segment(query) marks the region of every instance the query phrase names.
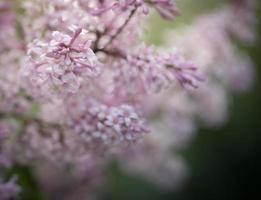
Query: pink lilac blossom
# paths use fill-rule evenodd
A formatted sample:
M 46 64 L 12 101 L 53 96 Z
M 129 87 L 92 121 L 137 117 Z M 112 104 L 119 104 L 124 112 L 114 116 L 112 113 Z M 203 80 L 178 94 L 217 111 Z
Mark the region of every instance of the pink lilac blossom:
M 90 47 L 92 42 L 80 35 L 83 32 L 81 28 L 76 29 L 72 36 L 67 35 L 59 32 L 53 32 L 52 36 L 53 36 L 52 40 L 48 43 L 44 43 L 40 41 L 36 41 L 31 45 L 29 45 L 29 49 L 28 54 L 30 57 L 29 71 L 28 78 L 32 79 L 32 84 L 40 88 L 47 85 L 48 89 L 55 89 L 59 92 L 61 91 L 61 87 L 69 92 L 74 93 L 81 87 L 81 83 L 87 79 L 99 75 L 99 66 L 100 64 L 94 53 Z
M 116 93 L 125 93 L 125 96 L 129 96 L 132 92 L 135 96 L 138 89 L 142 93 L 158 92 L 169 87 L 174 82 L 178 82 L 182 86 L 188 87 L 197 88 L 199 83 L 204 80 L 197 74 L 197 69 L 194 64 L 189 61 L 185 60 L 176 50 L 170 52 L 162 53 L 158 50 L 152 47 L 141 47 L 129 53 L 124 53 L 127 54 L 127 59 L 123 59 L 116 63 L 116 69 L 115 70 L 116 74 L 114 80 L 116 85 L 115 90 Z M 129 88 L 123 90 L 122 92 L 120 86 L 123 84 L 128 84 Z
M 5 181 L 4 176 L 4 172 L 9 166 L 10 168 L 11 163 L 8 157 L 3 152 L 3 145 L 6 139 L 7 141 L 9 133 L 8 127 L 6 127 L 6 125 L 1 123 L 0 126 L 0 199 L 3 200 L 8 200 L 16 196 L 20 191 L 20 187 L 16 184 L 17 180 L 17 177 L 14 176 L 7 181 Z
M 146 15 L 149 11 L 148 5 L 156 9 L 161 16 L 166 19 L 169 20 L 173 19 L 175 16 L 179 15 L 179 12 L 174 1 L 172 0 L 129 0 L 109 1 L 100 1 L 98 4 L 96 9 L 93 9 L 93 7 L 88 6 L 88 3 L 83 2 L 85 1 L 80 0 L 81 5 L 84 5 L 85 7 L 91 14 L 99 16 L 112 9 L 118 9 L 122 11 L 124 11 L 135 8 L 141 8 L 142 12 Z
M 124 162 L 120 163 L 123 170 L 130 174 L 134 174 L 144 178 L 149 181 L 164 189 L 168 189 L 177 188 L 181 186 L 183 181 L 186 179 L 187 171 L 184 160 L 180 156 L 172 154 L 169 150 L 164 148 L 164 145 L 159 144 L 159 141 L 154 140 L 149 138 L 145 143 L 134 148 L 130 149 L 126 153 L 122 155 Z
M 1 28 L 5 28 L 5 27 L 10 25 L 10 22 L 11 24 L 14 18 L 14 16 L 12 12 L 10 12 L 11 8 L 11 3 L 9 2 L 1 2 L 0 5 L 0 26 Z
M 179 14 L 175 1 L 167 0 L 124 0 L 116 1 L 102 0 L 55 0 L 15 1 L 11 3 L 5 0 L 0 5 L 0 130 L 0 199 L 8 200 L 19 192 L 15 178 L 5 182 L 5 169 L 17 163 L 35 168 L 42 189 L 50 199 L 59 194 L 59 199 L 81 199 L 101 185 L 106 177 L 102 170 L 111 160 L 116 159 L 124 171 L 142 176 L 163 187 L 178 186 L 186 176 L 186 166 L 181 158 L 172 155 L 171 150 L 185 147 L 195 135 L 198 119 L 212 125 L 221 124 L 226 118 L 228 96 L 232 89 L 247 90 L 251 84 L 252 79 L 251 63 L 250 59 L 238 55 L 230 40 L 232 35 L 244 42 L 251 42 L 254 38 L 252 27 L 255 23 L 253 5 L 244 0 L 239 4 L 233 4 L 220 11 L 201 17 L 174 39 L 170 48 L 162 48 L 146 45 L 141 42 L 141 36 L 148 18 L 144 16 L 153 8 L 165 19 L 170 20 Z M 55 176 L 51 171 L 57 168 Z M 54 181 L 50 176 L 58 178 Z
M 73 130 L 73 132 L 77 133 L 81 138 L 87 142 L 96 143 L 102 142 L 111 146 L 115 144 L 122 143 L 125 141 L 134 141 L 141 138 L 144 134 L 150 132 L 144 122 L 130 105 L 125 104 L 118 106 L 109 106 L 94 101 L 94 102 L 87 103 L 77 116 L 69 120 L 69 125 Z
M 209 78 L 207 79 L 217 79 L 225 84 L 233 90 L 244 90 L 248 87 L 251 87 L 251 80 L 253 80 L 253 73 L 249 57 L 238 51 L 231 41 L 231 38 L 236 39 L 246 44 L 251 44 L 255 37 L 252 30 L 256 21 L 253 15 L 254 8 L 245 7 L 244 8 L 236 6 L 238 7 L 228 6 L 215 12 L 201 16 L 188 28 L 175 34 L 173 41 L 173 44 L 181 47 L 185 55 L 186 55 L 196 62 L 200 68 L 199 70 L 204 72 Z M 190 49 L 188 48 L 191 44 L 203 47 L 198 49 Z M 240 73 L 242 79 L 240 82 L 230 81 L 238 79 Z M 242 10 L 242 15 L 240 15 L 238 10 Z M 239 13 L 239 17 L 235 20 L 235 15 L 237 16 Z M 248 18 L 249 14 L 253 17 Z M 235 30 L 234 26 L 239 27 Z M 241 21 L 237 19 L 243 18 Z M 245 20 L 249 22 L 245 24 Z
M 0 199 L 3 200 L 8 200 L 14 197 L 19 193 L 20 189 L 16 184 L 16 177 L 11 178 L 8 182 L 2 183 L 2 182 L 0 178 Z
M 149 115 L 153 116 L 159 112 L 164 121 L 160 123 L 153 122 L 153 131 L 158 130 L 159 134 L 155 132 L 149 136 L 153 141 L 157 141 L 157 147 L 161 146 L 165 153 L 173 149 L 173 143 L 175 149 L 186 147 L 195 135 L 196 127 L 195 119 L 198 118 L 207 126 L 218 126 L 224 123 L 227 119 L 229 102 L 231 102 L 230 92 L 235 91 L 246 91 L 250 89 L 253 84 L 253 67 L 249 58 L 236 50 L 236 48 L 231 41 L 231 36 L 247 44 L 252 44 L 255 39 L 253 29 L 255 22 L 253 1 L 241 1 L 240 6 L 237 1 L 233 1 L 235 3 L 220 10 L 200 17 L 190 26 L 166 36 L 169 45 L 169 38 L 174 38 L 170 48 L 174 45 L 180 48 L 182 52 L 199 66 L 199 71 L 205 79 L 204 83 L 196 90 L 190 90 L 184 91 L 177 88 L 170 88 L 167 94 L 163 94 L 164 103 L 157 98 L 147 100 L 146 105 L 153 108 L 149 109 Z M 145 176 L 149 180 L 154 177 L 161 177 L 164 181 L 164 173 L 156 173 L 146 167 L 150 161 L 149 151 L 143 156 L 143 160 L 148 159 L 146 162 L 135 163 L 130 170 L 126 166 L 123 158 L 122 167 L 124 171 L 127 168 L 129 172 Z M 153 157 L 155 167 L 157 162 Z M 157 183 L 162 182 L 159 180 L 154 182 Z M 196 47 L 201 48 L 191 48 L 191 46 Z M 166 169 L 162 165 L 161 168 Z M 141 170 L 144 170 L 141 174 Z
M 46 198 L 51 199 L 62 199 L 66 200 L 77 199 L 97 199 L 97 193 L 94 192 L 97 187 L 100 187 L 100 183 L 104 176 L 99 169 L 98 165 L 90 160 L 83 166 L 81 165 L 82 168 L 70 174 L 70 179 L 63 174 L 68 174 L 68 170 L 64 166 L 63 168 L 52 165 L 47 165 L 45 164 L 39 167 L 37 173 L 40 177 L 40 184 L 42 187 L 42 189 L 47 196 Z
M 177 124 L 173 123 L 171 120 L 167 120 L 165 127 L 172 126 L 171 130 L 175 130 L 176 134 L 172 134 L 172 141 L 178 141 L 179 144 L 187 144 L 186 140 L 190 142 L 191 136 L 184 141 L 182 139 L 184 135 L 194 135 L 195 128 L 188 129 L 180 129 L 180 125 L 184 123 L 188 127 L 193 126 L 193 118 L 198 117 L 205 126 L 219 126 L 226 122 L 228 118 L 228 110 L 231 100 L 230 92 L 243 92 L 249 90 L 253 84 L 254 76 L 253 67 L 251 61 L 248 56 L 239 51 L 232 42 L 230 38 L 237 39 L 246 44 L 251 44 L 255 37 L 254 36 L 253 28 L 255 23 L 253 1 L 242 1 L 241 4 L 233 4 L 205 15 L 199 17 L 189 27 L 184 27 L 179 30 L 169 32 L 167 38 L 172 38 L 172 42 L 170 48 L 174 45 L 180 48 L 184 55 L 192 60 L 199 66 L 198 71 L 206 78 L 204 83 L 196 90 L 178 91 L 176 89 L 166 95 L 168 102 L 161 106 L 164 114 L 164 118 L 169 119 L 173 116 L 177 115 L 177 111 L 187 107 L 186 105 L 190 104 L 192 108 L 189 109 L 189 114 L 186 118 L 178 117 L 183 120 Z M 172 104 L 182 96 L 185 96 L 189 103 L 183 105 L 178 103 L 179 108 L 170 109 Z M 235 10 L 237 15 L 239 10 L 243 15 L 238 16 L 240 20 L 235 20 Z M 241 27 L 236 31 L 233 27 L 235 23 Z M 191 45 L 196 46 L 201 48 L 191 48 Z M 165 109 L 170 111 L 166 113 Z M 168 133 L 168 129 L 164 131 Z M 186 130 L 186 134 L 182 131 Z M 168 140 L 170 142 L 171 135 Z M 182 114 L 186 113 L 183 110 Z M 167 43 L 170 44 L 168 39 Z
M 5 125 L 1 123 L 0 126 L 0 168 L 5 167 L 5 168 L 9 166 L 10 166 L 10 161 L 2 151 L 3 151 L 3 144 L 6 139 L 7 139 L 8 135 L 8 129 Z
M 4 1 L 2 2 L 0 2 L 0 30 L 1 28 L 0 37 L 0 53 L 2 54 L 10 49 L 17 49 L 21 48 L 21 45 L 20 45 L 16 36 L 15 23 L 15 16 L 13 12 L 12 11 L 12 7 L 13 3 L 12 2 L 8 2 Z M 8 34 L 8 40 L 6 37 Z
M 221 81 L 227 84 L 233 90 L 243 89 L 251 86 L 251 80 L 253 79 L 253 75 L 250 58 L 240 52 L 240 55 L 234 45 L 230 42 L 230 38 L 233 37 L 245 43 L 251 43 L 251 40 L 254 40 L 254 34 L 251 30 L 256 22 L 254 17 L 238 20 L 234 20 L 234 7 L 231 6 L 224 9 L 205 16 L 200 17 L 194 24 L 195 25 L 181 34 L 186 35 L 186 36 L 178 37 L 174 41 L 179 45 L 188 45 L 185 41 L 189 42 L 200 43 L 205 49 L 194 51 L 184 52 L 197 61 L 205 72 L 206 73 L 210 73 Z M 246 14 L 246 16 L 254 14 L 247 6 L 244 11 L 242 7 L 236 7 Z M 238 78 L 239 74 L 241 74 L 242 82 L 230 81 Z M 242 31 L 248 32 L 248 36 L 242 37 Z M 211 70 L 213 65 L 218 66 L 215 70 Z M 238 26 L 238 31 L 234 30 L 234 25 Z M 192 31 L 195 36 L 188 36 Z M 243 22 L 248 19 L 248 24 Z M 238 17 L 244 18 L 244 14 Z M 236 14 L 238 14 L 238 10 L 236 10 Z M 207 33 L 206 30 L 210 30 Z

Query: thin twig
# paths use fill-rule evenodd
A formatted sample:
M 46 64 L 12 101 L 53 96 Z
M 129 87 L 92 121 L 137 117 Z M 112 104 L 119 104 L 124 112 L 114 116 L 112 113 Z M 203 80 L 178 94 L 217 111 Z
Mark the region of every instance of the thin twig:
M 94 52 L 96 53 L 101 52 L 109 56 L 111 56 L 115 58 L 119 58 L 126 59 L 127 57 L 124 53 L 119 50 L 109 51 L 111 50 L 100 49 L 96 49 Z
M 104 46 L 103 49 L 106 49 L 109 45 L 113 43 L 113 42 L 123 30 L 128 24 L 129 23 L 131 19 L 134 15 L 137 9 L 137 7 L 133 9 L 128 17 L 124 23 L 117 31 Z

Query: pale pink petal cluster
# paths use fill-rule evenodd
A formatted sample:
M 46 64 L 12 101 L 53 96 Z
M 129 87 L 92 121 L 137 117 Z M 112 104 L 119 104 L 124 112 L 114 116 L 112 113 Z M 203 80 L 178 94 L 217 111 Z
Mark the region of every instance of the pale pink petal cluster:
M 247 55 L 240 53 L 231 40 L 236 39 L 243 43 L 252 43 L 255 39 L 254 28 L 256 21 L 253 0 L 236 0 L 222 9 L 199 17 L 189 26 L 177 31 L 173 31 L 166 37 L 168 48 L 142 44 L 142 39 L 150 10 L 154 8 L 165 20 L 170 20 L 179 14 L 175 1 L 169 0 L 39 0 L 12 1 L 3 0 L 0 4 L 0 186 L 0 200 L 9 200 L 19 193 L 20 189 L 16 184 L 17 178 L 5 179 L 8 168 L 19 164 L 36 170 L 36 179 L 40 184 L 42 192 L 52 197 L 58 191 L 60 199 L 72 200 L 95 196 L 94 191 L 107 179 L 103 169 L 115 159 L 123 171 L 143 177 L 165 188 L 179 185 L 186 176 L 186 167 L 184 161 L 177 155 L 173 155 L 173 150 L 186 147 L 194 137 L 199 121 L 208 126 L 218 126 L 226 121 L 231 92 L 235 90 L 245 91 L 253 84 L 253 72 L 251 60 Z
M 138 90 L 137 89 L 144 93 L 149 93 L 152 91 L 156 92 L 160 91 L 169 87 L 174 83 L 179 83 L 175 85 L 187 86 L 193 88 L 197 88 L 200 83 L 204 79 L 197 73 L 197 69 L 192 62 L 186 60 L 180 53 L 175 50 L 170 52 L 166 52 L 162 53 L 160 49 L 156 49 L 152 47 L 144 47 L 142 46 L 137 49 L 127 54 L 127 58 L 122 59 L 119 63 L 116 64 L 116 75 L 114 80 L 116 85 L 115 91 L 119 93 L 120 89 L 120 85 L 124 84 L 128 84 L 130 86 L 122 92 L 129 94 Z M 136 90 L 131 92 L 131 89 Z
M 11 178 L 8 182 L 2 183 L 1 179 L 0 182 L 0 196 L 1 200 L 8 200 L 15 197 L 15 196 L 19 193 L 20 189 L 16 184 L 16 177 Z
M 28 74 L 26 74 L 33 84 L 39 87 L 47 88 L 51 90 L 56 90 L 61 93 L 63 89 L 68 92 L 73 93 L 77 91 L 81 86 L 85 82 L 86 82 L 93 77 L 95 77 L 99 74 L 100 68 L 100 64 L 96 56 L 91 48 L 91 41 L 83 36 L 84 32 L 81 36 L 82 30 L 81 28 L 76 30 L 71 36 L 56 31 L 52 33 L 52 39 L 47 43 L 40 41 L 36 40 L 31 44 L 29 44 L 28 55 L 29 55 Z
M 171 0 L 128 0 L 110 1 L 106 0 L 98 3 L 97 2 L 95 10 L 94 8 L 89 6 L 92 2 L 88 4 L 82 0 L 78 0 L 81 2 L 81 5 L 85 5 L 85 7 L 88 11 L 89 12 L 94 15 L 99 15 L 97 16 L 104 14 L 104 12 L 108 12 L 109 10 L 113 10 L 113 9 L 122 11 L 131 10 L 135 8 L 140 8 L 144 14 L 148 14 L 149 10 L 149 6 L 155 8 L 162 17 L 168 20 L 172 20 L 175 16 L 179 15 L 179 12 L 176 6 L 175 1 Z
M 133 142 L 143 137 L 149 131 L 145 123 L 136 112 L 132 106 L 125 104 L 117 106 L 111 106 L 93 101 L 89 102 L 91 103 L 86 103 L 85 109 L 81 110 L 81 112 L 76 114 L 78 115 L 69 120 L 69 125 L 73 130 L 77 134 L 88 143 L 97 143 L 97 147 L 99 143 L 104 143 L 112 146 L 116 144 L 124 143 L 124 141 Z
M 5 142 L 8 138 L 10 133 L 8 127 L 7 128 L 6 124 L 0 123 L 0 199 L 3 200 L 8 200 L 17 196 L 21 189 L 20 188 L 17 184 L 17 177 L 15 176 L 12 177 L 8 180 L 4 179 L 4 172 L 11 166 L 11 162 L 9 157 L 5 154 L 4 149 L 4 144 Z

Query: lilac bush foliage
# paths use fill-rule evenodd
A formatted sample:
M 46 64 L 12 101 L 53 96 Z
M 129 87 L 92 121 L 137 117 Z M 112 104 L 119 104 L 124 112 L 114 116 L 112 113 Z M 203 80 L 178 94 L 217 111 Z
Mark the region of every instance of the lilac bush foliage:
M 7 200 L 15 197 L 20 191 L 20 187 L 16 184 L 17 180 L 17 177 L 15 176 L 12 177 L 8 180 L 6 180 L 5 175 L 6 174 L 4 174 L 7 169 L 11 167 L 12 161 L 11 159 L 5 151 L 4 148 L 4 144 L 8 138 L 9 137 L 8 135 L 10 131 L 10 128 L 7 124 L 6 126 L 6 122 L 1 122 L 0 125 L 0 199 L 3 200 Z
M 103 169 L 112 160 L 118 160 L 122 169 L 129 173 L 138 174 L 163 187 L 171 187 L 182 182 L 186 173 L 186 167 L 180 156 L 171 154 L 171 147 L 182 148 L 192 139 L 197 127 L 196 121 L 199 118 L 208 125 L 218 125 L 226 119 L 227 103 L 231 90 L 247 90 L 253 81 L 252 61 L 245 55 L 240 57 L 232 42 L 234 38 L 246 43 L 252 43 L 255 39 L 253 26 L 255 25 L 254 4 L 253 0 L 235 0 L 219 11 L 202 16 L 191 25 L 183 30 L 172 31 L 167 38 L 168 47 L 162 48 L 144 44 L 141 38 L 144 25 L 148 20 L 148 13 L 153 9 L 166 20 L 172 20 L 180 14 L 175 1 L 169 0 L 20 0 L 3 0 L 0 4 L 0 170 L 0 200 L 10 199 L 21 191 L 16 184 L 16 177 L 5 180 L 5 170 L 16 164 L 36 167 L 38 181 L 47 197 L 63 193 L 62 199 L 73 199 L 94 198 L 94 188 L 100 187 L 106 178 Z M 69 185 L 72 189 L 63 189 Z

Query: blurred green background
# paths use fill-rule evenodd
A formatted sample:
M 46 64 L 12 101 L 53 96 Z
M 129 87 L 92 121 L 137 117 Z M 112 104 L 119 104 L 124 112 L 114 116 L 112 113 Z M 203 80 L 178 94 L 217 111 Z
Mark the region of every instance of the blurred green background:
M 251 47 L 242 47 L 242 50 L 249 54 L 255 63 L 256 77 L 255 87 L 248 93 L 241 95 L 235 95 L 231 106 L 229 122 L 225 126 L 214 129 L 200 129 L 197 137 L 189 148 L 180 152 L 184 156 L 189 168 L 190 175 L 183 188 L 176 190 L 163 191 L 136 177 L 131 177 L 122 173 L 116 165 L 112 167 L 104 196 L 104 200 L 168 200 L 172 199 L 179 200 L 192 200 L 196 199 L 207 200 L 220 200 L 249 199 L 255 197 L 255 199 L 261 199 L 261 117 L 261 79 L 261 42 L 259 37 L 255 45 Z M 145 35 L 147 42 L 159 45 L 164 41 L 163 34 L 164 30 L 189 24 L 195 17 L 205 12 L 211 12 L 211 10 L 222 6 L 225 1 L 215 0 L 179 0 L 178 4 L 183 14 L 173 22 L 166 22 L 162 20 L 157 16 L 152 16 L 152 22 L 151 27 L 147 30 Z M 261 27 L 259 22 L 258 29 L 258 36 L 261 35 Z M 259 20 L 261 16 L 260 9 L 257 7 Z

